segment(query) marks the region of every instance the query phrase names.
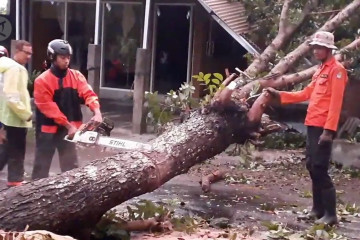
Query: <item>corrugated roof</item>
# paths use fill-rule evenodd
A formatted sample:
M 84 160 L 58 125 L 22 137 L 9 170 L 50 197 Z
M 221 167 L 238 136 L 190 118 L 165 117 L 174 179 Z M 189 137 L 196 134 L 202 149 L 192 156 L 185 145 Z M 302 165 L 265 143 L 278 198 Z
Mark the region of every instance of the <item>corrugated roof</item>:
M 247 16 L 246 11 L 244 6 L 241 2 L 237 1 L 225 0 L 198 0 L 199 2 L 220 25 L 236 40 L 249 52 L 254 54 L 258 54 L 258 50 L 257 46 L 250 41 L 244 37 L 244 34 L 250 31 L 249 25 L 247 21 Z
M 216 15 L 228 25 L 230 29 L 232 29 L 235 33 L 240 34 L 247 33 L 249 30 L 249 25 L 247 21 L 247 16 L 246 11 L 244 6 L 241 2 L 237 1 L 223 0 L 198 0 L 204 2 Z

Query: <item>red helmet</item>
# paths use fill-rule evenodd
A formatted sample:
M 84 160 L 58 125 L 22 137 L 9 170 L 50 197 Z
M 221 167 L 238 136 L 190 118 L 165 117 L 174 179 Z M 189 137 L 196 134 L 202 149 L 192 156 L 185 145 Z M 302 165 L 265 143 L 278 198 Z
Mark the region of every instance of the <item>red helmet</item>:
M 0 57 L 6 56 L 7 58 L 9 54 L 8 53 L 7 49 L 3 46 L 0 45 Z

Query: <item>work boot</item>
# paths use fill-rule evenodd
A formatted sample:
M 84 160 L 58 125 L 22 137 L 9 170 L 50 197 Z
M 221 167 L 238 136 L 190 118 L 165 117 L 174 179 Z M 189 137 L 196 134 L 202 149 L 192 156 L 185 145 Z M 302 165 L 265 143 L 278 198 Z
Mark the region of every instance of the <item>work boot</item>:
M 28 182 L 25 181 L 21 181 L 17 182 L 7 182 L 7 187 L 10 187 L 8 188 L 12 187 L 21 186 L 26 183 Z
M 316 221 L 315 220 L 315 224 L 322 224 L 329 225 L 333 225 L 338 223 L 338 221 L 336 213 L 336 192 L 335 188 L 329 188 L 331 189 L 322 190 L 322 194 L 323 204 L 325 211 L 325 213 L 323 217 Z
M 319 219 L 323 217 L 324 215 L 324 208 L 322 204 L 322 193 L 321 188 L 315 187 L 313 185 L 312 189 L 313 201 L 313 206 L 311 211 L 309 212 L 308 217 L 311 219 Z

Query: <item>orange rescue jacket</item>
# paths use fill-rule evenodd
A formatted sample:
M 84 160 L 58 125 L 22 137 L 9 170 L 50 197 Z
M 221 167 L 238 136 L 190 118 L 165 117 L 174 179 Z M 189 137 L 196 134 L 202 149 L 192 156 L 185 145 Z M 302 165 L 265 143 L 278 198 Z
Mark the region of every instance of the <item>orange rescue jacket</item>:
M 328 130 L 337 131 L 342 106 L 344 91 L 348 78 L 346 70 L 341 63 L 340 63 L 333 57 L 321 65 L 313 76 L 310 84 L 301 91 L 295 92 L 280 92 L 281 102 L 283 104 L 287 104 L 301 102 L 309 100 L 309 104 L 305 121 L 305 125 L 309 126 L 322 127 Z
M 97 96 L 88 84 L 85 77 L 78 70 L 69 69 L 64 77 L 60 78 L 54 75 L 50 69 L 41 74 L 35 81 L 34 86 L 34 98 L 37 110 L 36 115 L 36 124 L 40 131 L 48 133 L 56 133 L 59 126 L 64 126 L 70 122 L 79 128 L 82 123 L 82 118 L 81 107 L 80 105 L 85 103 L 92 111 L 100 107 Z

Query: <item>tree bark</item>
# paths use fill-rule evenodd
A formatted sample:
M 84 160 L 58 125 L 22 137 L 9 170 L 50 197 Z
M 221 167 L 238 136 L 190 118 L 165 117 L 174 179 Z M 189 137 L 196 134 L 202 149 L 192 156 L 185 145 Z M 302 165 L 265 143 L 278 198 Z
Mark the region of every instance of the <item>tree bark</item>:
M 20 231 L 29 225 L 29 229 L 41 229 L 63 234 L 71 234 L 79 228 L 93 227 L 106 211 L 129 199 L 154 190 L 175 176 L 187 172 L 189 168 L 195 164 L 210 158 L 224 151 L 234 140 L 233 135 L 238 134 L 247 139 L 246 114 L 247 108 L 234 110 L 227 110 L 221 113 L 210 110 L 208 114 L 195 111 L 186 122 L 169 130 L 153 141 L 151 151 L 131 151 L 118 154 L 114 156 L 93 161 L 85 167 L 72 170 L 63 174 L 39 180 L 17 187 L 5 190 L 0 192 L 0 229 L 16 231 Z
M 277 36 L 273 40 L 259 56 L 255 57 L 254 61 L 250 65 L 244 72 L 251 77 L 255 77 L 258 74 L 266 70 L 270 61 L 274 60 L 276 55 L 277 51 L 281 50 L 287 42 L 294 34 L 298 28 L 302 25 L 304 21 L 309 14 L 318 4 L 318 0 L 314 0 L 308 1 L 305 5 L 301 15 L 298 22 L 291 25 L 289 19 L 289 14 L 288 14 L 290 6 L 292 0 L 285 0 L 282 10 L 280 18 L 279 26 L 279 30 Z

